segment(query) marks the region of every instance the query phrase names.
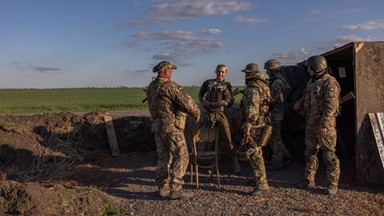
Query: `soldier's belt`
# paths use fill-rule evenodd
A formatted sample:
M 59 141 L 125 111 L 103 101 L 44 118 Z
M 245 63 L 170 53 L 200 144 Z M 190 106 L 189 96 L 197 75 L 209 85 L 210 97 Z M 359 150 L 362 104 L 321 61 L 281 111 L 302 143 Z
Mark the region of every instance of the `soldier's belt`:
M 251 128 L 255 129 L 265 127 L 266 124 L 264 122 L 263 124 L 257 125 L 251 125 Z
M 216 112 L 224 112 L 224 107 L 210 107 L 206 110 L 209 110 L 207 111 L 213 113 Z

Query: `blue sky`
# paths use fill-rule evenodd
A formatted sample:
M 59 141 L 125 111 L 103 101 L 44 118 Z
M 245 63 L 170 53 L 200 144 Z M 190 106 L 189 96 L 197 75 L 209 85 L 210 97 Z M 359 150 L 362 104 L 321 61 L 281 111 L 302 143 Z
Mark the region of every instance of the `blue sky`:
M 244 81 L 241 71 L 247 63 L 256 63 L 262 67 L 265 61 L 271 58 L 276 58 L 286 65 L 295 64 L 315 54 L 320 54 L 353 41 L 384 41 L 384 0 L 329 0 L 315 1 L 293 0 L 180 0 L 176 1 L 164 0 L 0 0 L 0 88 L 56 88 L 79 87 L 146 87 L 154 75 L 151 68 L 161 60 L 168 60 L 177 65 L 178 69 L 174 71 L 172 79 L 183 86 L 200 85 L 206 79 L 215 77 L 214 71 L 217 64 L 226 64 L 228 68 L 227 80 L 234 85 L 243 85 Z

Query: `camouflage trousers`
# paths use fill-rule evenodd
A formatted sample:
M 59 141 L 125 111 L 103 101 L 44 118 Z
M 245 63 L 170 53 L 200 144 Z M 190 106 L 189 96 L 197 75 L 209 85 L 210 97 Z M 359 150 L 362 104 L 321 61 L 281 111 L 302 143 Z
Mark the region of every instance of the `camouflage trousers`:
M 337 132 L 335 127 L 328 127 L 326 136 L 320 136 L 318 127 L 312 127 L 308 124 L 306 128 L 305 145 L 306 143 L 305 156 L 306 165 L 304 173 L 304 178 L 310 181 L 314 181 L 316 172 L 318 168 L 319 160 L 318 162 L 317 154 L 320 148 L 322 151 L 322 155 L 323 159 L 326 164 L 327 168 L 327 179 L 331 185 L 338 185 L 339 178 L 340 174 L 340 163 L 338 158 L 335 152 L 336 148 Z
M 223 137 L 225 141 L 226 146 L 221 146 L 220 149 L 223 152 L 224 147 L 226 147 L 231 157 L 236 156 L 236 151 L 233 145 L 231 136 L 231 132 L 227 117 L 226 116 L 224 112 L 208 112 L 206 116 L 206 121 L 205 126 L 208 128 L 218 127 L 220 131 L 221 137 Z
M 271 126 L 273 127 L 272 132 L 271 139 L 270 137 L 269 143 L 273 153 L 272 155 L 271 162 L 272 160 L 272 165 L 278 167 L 282 167 L 284 158 L 292 158 L 291 154 L 285 146 L 282 139 L 281 134 L 281 125 L 282 121 L 271 121 Z
M 169 188 L 175 191 L 181 190 L 184 183 L 183 177 L 185 174 L 189 161 L 189 157 L 188 150 L 185 138 L 183 131 L 178 132 L 165 134 L 163 133 L 155 133 L 156 148 L 158 157 L 157 166 L 157 170 L 156 183 L 159 188 Z
M 269 187 L 266 175 L 266 171 L 264 162 L 262 148 L 260 147 L 255 147 L 255 152 L 251 155 L 250 160 L 250 164 L 253 170 L 255 178 L 256 186 L 257 189 L 264 190 L 269 190 Z

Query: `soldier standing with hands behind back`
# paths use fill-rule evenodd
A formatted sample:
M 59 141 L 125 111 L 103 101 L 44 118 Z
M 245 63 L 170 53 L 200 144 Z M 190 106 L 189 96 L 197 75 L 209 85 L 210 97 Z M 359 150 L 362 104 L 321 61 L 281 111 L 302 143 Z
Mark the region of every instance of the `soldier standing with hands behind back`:
M 320 148 L 322 151 L 322 155 L 327 167 L 327 179 L 329 183 L 326 193 L 329 195 L 333 195 L 337 193 L 340 173 L 340 164 L 336 152 L 337 131 L 336 130 L 336 117 L 339 113 L 340 93 L 340 87 L 337 81 L 334 77 L 327 73 L 328 68 L 326 59 L 322 56 L 311 56 L 306 62 L 307 70 L 311 77 L 304 91 L 301 99 L 294 104 L 294 110 L 299 111 L 305 116 L 306 122 L 305 142 L 306 148 L 304 153 L 305 157 L 306 165 L 304 173 L 304 179 L 298 187 L 305 188 L 315 188 L 315 175 L 319 165 L 317 155 Z
M 198 98 L 200 102 L 207 111 L 205 122 L 205 126 L 209 128 L 219 127 L 221 135 L 224 135 L 226 145 L 233 163 L 234 173 L 240 173 L 241 169 L 237 159 L 236 150 L 232 142 L 231 133 L 228 121 L 224 111 L 225 107 L 231 103 L 232 98 L 231 94 L 232 94 L 231 84 L 224 79 L 227 73 L 227 67 L 223 64 L 218 64 L 215 71 L 216 75 L 216 78 L 207 80 L 203 83 L 200 89 Z
M 158 157 L 157 166 L 157 174 L 156 181 L 159 191 L 159 196 L 164 197 L 170 196 L 171 199 L 189 198 L 193 195 L 182 190 L 182 187 L 184 183 L 183 178 L 189 162 L 189 157 L 188 150 L 184 134 L 184 129 L 188 112 L 196 119 L 196 123 L 200 119 L 200 110 L 191 97 L 187 94 L 182 92 L 180 86 L 171 80 L 172 73 L 173 69 L 177 69 L 176 66 L 167 61 L 162 61 L 153 68 L 153 72 L 159 74 L 149 85 L 146 92 L 148 100 L 149 110 L 153 119 L 151 127 L 152 131 L 155 135 L 156 147 Z

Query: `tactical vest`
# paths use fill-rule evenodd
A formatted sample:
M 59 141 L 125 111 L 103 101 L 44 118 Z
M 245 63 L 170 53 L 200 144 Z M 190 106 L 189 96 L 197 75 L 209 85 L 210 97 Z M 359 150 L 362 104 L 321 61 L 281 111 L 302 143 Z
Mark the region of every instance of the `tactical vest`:
M 184 128 L 187 115 L 185 112 L 178 111 L 170 99 L 170 97 L 167 97 L 167 87 L 172 83 L 169 80 L 156 78 L 148 87 L 146 92 L 148 100 L 149 110 L 153 119 L 152 124 L 152 132 L 157 133 L 161 132 L 168 133 L 178 131 L 182 131 Z
M 259 104 L 259 117 L 257 120 L 256 124 L 259 125 L 263 125 L 265 122 L 265 117 L 268 111 L 270 102 L 270 92 L 268 84 L 265 81 L 259 80 L 255 81 L 252 81 L 247 83 L 247 88 L 252 88 L 252 89 L 257 91 L 259 95 L 260 99 Z M 245 106 L 243 100 L 241 102 L 241 112 L 245 114 Z
M 212 80 L 208 80 L 207 89 L 207 91 L 205 95 L 205 100 L 206 100 L 210 102 L 217 102 L 226 99 L 225 97 L 224 99 L 224 93 L 225 95 L 226 91 L 229 91 L 229 83 L 227 82 L 217 82 L 216 79 L 210 79 Z M 224 111 L 224 107 L 209 107 L 208 109 L 211 111 Z
M 221 100 L 222 98 L 222 94 L 227 88 L 227 83 L 225 82 L 221 83 L 216 81 L 217 80 L 210 80 L 208 83 L 207 90 L 205 98 L 207 100 L 210 102 L 216 102 Z
M 330 99 L 327 98 L 329 93 L 325 92 L 325 88 L 332 82 L 332 83 L 336 89 L 334 89 L 336 94 L 332 97 L 334 101 L 337 101 L 334 116 L 330 117 L 334 119 L 330 119 L 331 125 L 335 127 L 336 123 L 335 117 L 339 115 L 340 111 L 339 103 L 340 99 L 340 87 L 338 83 L 334 79 L 330 74 L 325 74 L 318 79 L 313 79 L 315 78 L 310 79 L 305 90 L 305 94 L 304 109 L 308 123 L 318 124 L 320 120 L 328 108 Z

